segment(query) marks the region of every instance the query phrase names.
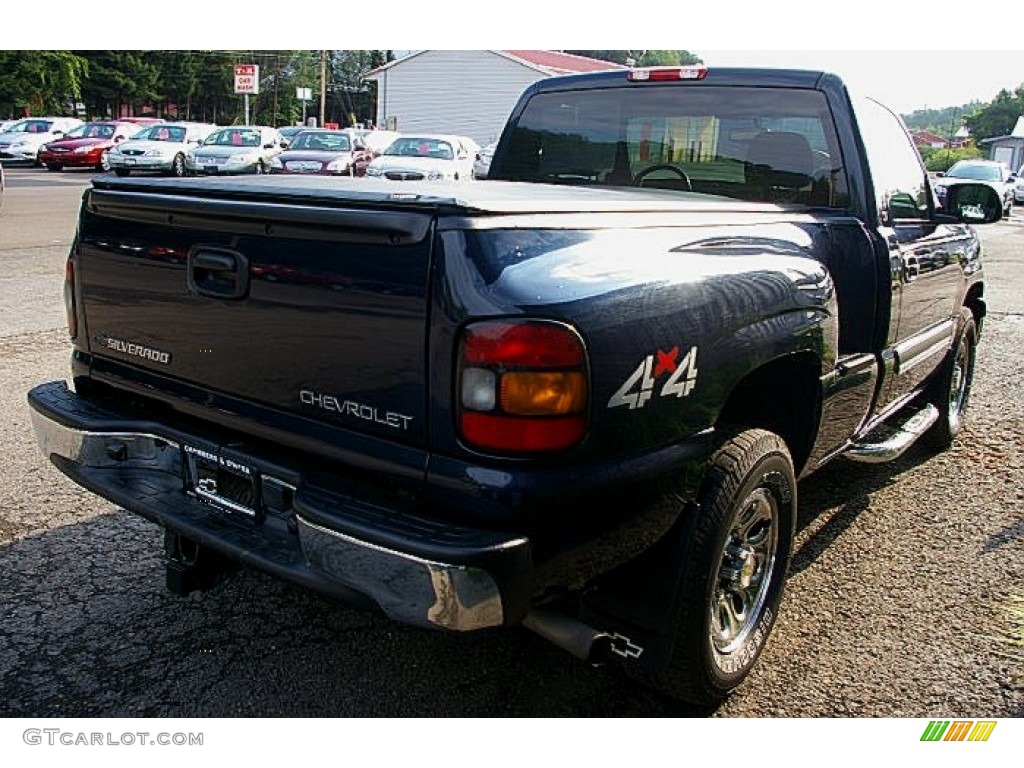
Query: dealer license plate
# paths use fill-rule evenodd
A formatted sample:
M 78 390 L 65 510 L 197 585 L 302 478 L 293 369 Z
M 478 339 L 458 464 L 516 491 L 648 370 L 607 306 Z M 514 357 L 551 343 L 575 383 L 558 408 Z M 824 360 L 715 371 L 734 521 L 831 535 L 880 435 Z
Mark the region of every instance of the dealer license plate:
M 186 445 L 185 450 L 189 460 L 191 490 L 199 498 L 209 502 L 216 506 L 254 518 L 257 516 L 256 473 L 254 469 L 234 460 Z

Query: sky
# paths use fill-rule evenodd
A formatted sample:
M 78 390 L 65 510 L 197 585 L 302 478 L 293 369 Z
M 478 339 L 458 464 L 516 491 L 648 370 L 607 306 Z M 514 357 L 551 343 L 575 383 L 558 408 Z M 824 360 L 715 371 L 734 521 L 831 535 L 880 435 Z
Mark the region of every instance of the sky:
M 639 2 L 540 0 L 449 0 L 437 6 L 394 0 L 383 11 L 360 15 L 350 3 L 321 3 L 307 11 L 270 4 L 280 13 L 280 23 L 240 24 L 235 6 L 220 8 L 206 0 L 179 0 L 178 23 L 161 30 L 143 24 L 126 36 L 123 24 L 113 24 L 102 14 L 83 25 L 41 31 L 34 6 L 20 2 L 5 13 L 5 24 L 0 30 L 0 49 L 33 48 L 60 49 L 98 48 L 245 49 L 532 49 L 577 50 L 620 49 L 639 45 L 651 49 L 687 50 L 700 56 L 708 66 L 764 66 L 820 69 L 837 73 L 852 87 L 906 114 L 916 109 L 958 106 L 975 100 L 989 102 L 1003 89 L 1013 90 L 1024 84 L 1024 4 L 1015 0 L 999 5 L 998 14 L 976 14 L 968 5 L 951 12 L 944 4 L 894 3 L 890 0 L 866 0 L 842 4 L 819 0 L 729 0 L 725 2 Z M 49 0 L 48 9 L 81 8 L 69 0 Z M 24 14 L 25 25 L 17 24 L 17 14 Z M 983 43 L 1000 50 L 982 50 Z
M 1001 89 L 1013 90 L 1024 84 L 1024 51 L 905 51 L 884 50 L 840 51 L 786 50 L 737 51 L 700 49 L 696 51 L 708 66 L 763 66 L 826 70 L 839 74 L 850 88 L 875 98 L 905 115 L 917 109 L 957 106 L 975 101 L 991 102 Z
M 960 106 L 975 101 L 990 102 L 1003 88 L 1011 91 L 1024 84 L 1024 51 L 960 51 L 953 54 L 947 51 L 845 50 L 724 50 L 689 47 L 668 50 L 687 50 L 699 56 L 708 67 L 761 67 L 807 69 L 829 71 L 839 74 L 850 89 L 873 97 L 905 115 L 918 109 Z M 500 48 L 516 50 L 536 47 L 508 43 Z M 598 48 L 579 46 L 568 50 L 594 50 Z M 396 51 L 403 55 L 413 51 Z

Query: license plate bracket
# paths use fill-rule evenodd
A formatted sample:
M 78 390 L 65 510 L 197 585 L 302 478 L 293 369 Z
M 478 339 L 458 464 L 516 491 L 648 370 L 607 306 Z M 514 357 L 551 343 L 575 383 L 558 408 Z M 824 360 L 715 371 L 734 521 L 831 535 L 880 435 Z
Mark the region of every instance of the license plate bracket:
M 185 445 L 189 475 L 186 481 L 187 490 L 199 499 L 225 511 L 237 513 L 251 519 L 257 519 L 259 515 L 257 471 L 241 462 L 203 449 Z

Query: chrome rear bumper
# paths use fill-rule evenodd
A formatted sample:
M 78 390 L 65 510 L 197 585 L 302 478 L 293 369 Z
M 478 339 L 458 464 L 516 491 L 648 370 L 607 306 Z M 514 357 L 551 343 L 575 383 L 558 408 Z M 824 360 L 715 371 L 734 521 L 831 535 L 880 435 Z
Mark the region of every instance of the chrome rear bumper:
M 375 604 L 388 617 L 411 625 L 465 631 L 517 623 L 526 615 L 531 571 L 530 545 L 526 538 L 446 524 L 330 489 L 309 487 L 302 481 L 299 457 L 273 464 L 254 456 L 248 458 L 232 443 L 231 456 L 252 466 L 257 490 L 257 513 L 246 517 L 206 496 L 190 482 L 188 446 L 202 446 L 204 452 L 221 455 L 206 437 L 184 433 L 173 427 L 121 416 L 69 391 L 62 381 L 38 386 L 28 394 L 32 420 L 42 454 L 77 483 L 123 507 L 239 562 L 349 602 Z M 289 501 L 263 507 L 271 492 Z

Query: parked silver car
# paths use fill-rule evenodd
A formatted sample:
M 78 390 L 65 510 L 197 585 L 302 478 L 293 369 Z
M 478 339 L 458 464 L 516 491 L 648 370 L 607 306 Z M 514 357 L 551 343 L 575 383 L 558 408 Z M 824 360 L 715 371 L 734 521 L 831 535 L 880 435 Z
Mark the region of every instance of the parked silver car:
M 469 137 L 436 134 L 401 135 L 384 152 L 371 162 L 367 169 L 367 176 L 397 180 L 471 180 L 473 176 L 473 161 L 479 146 Z
M 186 174 L 185 158 L 189 150 L 197 148 L 204 139 L 218 127 L 212 124 L 190 123 L 158 123 L 145 128 L 134 136 L 116 146 L 107 153 L 107 160 L 111 169 L 119 176 L 126 176 L 134 171 L 155 172 L 181 177 Z
M 201 146 L 189 151 L 186 156 L 186 172 L 203 175 L 267 173 L 272 159 L 283 151 L 283 140 L 277 129 L 269 126 L 232 126 L 219 129 L 208 136 Z

